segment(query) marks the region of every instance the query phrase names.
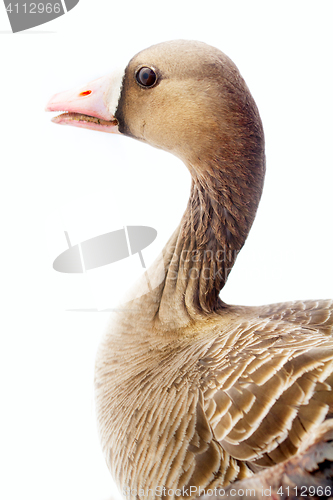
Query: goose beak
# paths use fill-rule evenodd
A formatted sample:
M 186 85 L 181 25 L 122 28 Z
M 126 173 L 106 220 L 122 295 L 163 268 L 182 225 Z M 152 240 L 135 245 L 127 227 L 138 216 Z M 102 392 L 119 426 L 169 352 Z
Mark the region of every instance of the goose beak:
M 46 111 L 60 111 L 64 113 L 52 118 L 52 122 L 65 125 L 68 125 L 111 133 L 119 133 L 117 120 L 108 108 L 108 102 L 112 101 L 113 94 L 118 91 L 115 79 L 112 75 L 97 79 L 82 87 L 56 94 L 51 98 L 46 107 Z

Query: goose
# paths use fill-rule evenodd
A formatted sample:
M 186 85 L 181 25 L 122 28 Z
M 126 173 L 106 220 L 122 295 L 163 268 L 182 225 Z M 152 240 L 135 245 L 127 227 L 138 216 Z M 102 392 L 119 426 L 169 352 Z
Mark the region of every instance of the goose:
M 262 192 L 265 170 L 264 132 L 258 110 L 247 86 L 234 63 L 221 51 L 202 42 L 178 40 L 157 44 L 136 54 L 124 70 L 98 79 L 82 87 L 53 96 L 46 107 L 48 111 L 64 112 L 52 120 L 56 123 L 125 135 L 169 152 L 180 158 L 189 170 L 192 178 L 190 197 L 181 221 L 160 255 L 132 290 L 132 300 L 112 318 L 98 350 L 95 377 L 96 410 L 101 443 L 108 467 L 120 490 L 128 498 L 196 498 L 203 495 L 220 498 L 233 487 L 253 487 L 259 499 L 267 486 L 272 498 L 286 498 L 292 486 L 294 498 L 301 495 L 300 487 L 330 488 L 333 429 L 333 300 L 298 301 L 251 307 L 225 304 L 220 294 L 253 223 Z M 235 498 L 243 498 L 236 489 Z

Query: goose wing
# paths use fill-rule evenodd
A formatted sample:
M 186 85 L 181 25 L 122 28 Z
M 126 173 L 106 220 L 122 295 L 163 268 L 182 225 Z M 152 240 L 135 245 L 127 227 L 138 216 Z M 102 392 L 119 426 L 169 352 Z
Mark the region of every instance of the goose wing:
M 309 301 L 274 305 L 257 308 L 252 320 L 246 320 L 227 336 L 220 334 L 200 361 L 203 373 L 202 378 L 203 408 L 215 438 L 226 452 L 238 460 L 247 462 L 253 470 L 274 465 L 296 454 L 307 436 L 315 431 L 324 420 L 332 416 L 333 400 L 333 301 Z

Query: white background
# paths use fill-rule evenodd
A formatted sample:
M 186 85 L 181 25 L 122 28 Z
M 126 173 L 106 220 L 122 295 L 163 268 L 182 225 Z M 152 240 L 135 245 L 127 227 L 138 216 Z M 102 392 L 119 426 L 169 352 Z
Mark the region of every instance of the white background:
M 181 38 L 202 40 L 221 49 L 234 60 L 248 84 L 258 105 L 264 123 L 267 149 L 267 174 L 264 193 L 253 229 L 222 294 L 224 302 L 250 305 L 290 300 L 333 297 L 332 240 L 332 96 L 333 10 L 331 1 L 310 2 L 228 1 L 221 0 L 152 2 L 80 0 L 79 4 L 67 14 L 45 25 L 13 35 L 2 3 L 0 7 L 1 90 L 0 122 L 1 132 L 1 293 L 2 317 L 0 358 L 1 380 L 1 436 L 0 497 L 9 500 L 104 500 L 116 495 L 98 443 L 93 406 L 93 372 L 95 352 L 108 317 L 108 313 L 68 312 L 69 308 L 108 306 L 131 284 L 131 276 L 141 272 L 137 255 L 112 268 L 82 276 L 64 275 L 53 271 L 52 262 L 67 247 L 63 231 L 68 230 L 73 243 L 131 224 L 151 225 L 158 230 L 158 239 L 143 253 L 147 263 L 152 261 L 176 226 L 185 207 L 190 185 L 189 175 L 180 161 L 168 154 L 127 138 L 55 125 L 44 111 L 45 104 L 54 93 L 85 83 L 125 63 L 139 50 L 165 40 Z

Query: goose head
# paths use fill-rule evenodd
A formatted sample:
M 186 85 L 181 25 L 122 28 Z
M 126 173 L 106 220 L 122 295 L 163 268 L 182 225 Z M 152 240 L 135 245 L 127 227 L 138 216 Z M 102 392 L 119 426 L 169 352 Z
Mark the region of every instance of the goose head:
M 121 133 L 172 153 L 182 159 L 186 165 L 200 171 L 199 166 L 222 155 L 226 161 L 231 158 L 234 164 L 235 157 L 254 156 L 263 156 L 263 131 L 258 111 L 249 91 L 237 68 L 231 60 L 219 50 L 201 42 L 178 40 L 158 44 L 142 51 L 132 58 L 124 71 L 103 77 L 72 91 L 59 93 L 52 97 L 47 106 L 47 111 L 68 111 L 52 120 L 56 123 L 77 126 L 114 133 Z M 262 176 L 262 161 L 258 161 L 255 167 Z
M 125 135 L 172 153 L 181 159 L 189 169 L 193 179 L 191 195 L 187 211 L 183 219 L 183 233 L 195 233 L 188 236 L 192 243 L 192 247 L 199 247 L 209 240 L 212 248 L 238 252 L 243 245 L 253 221 L 261 194 L 265 169 L 264 138 L 261 120 L 255 103 L 247 86 L 234 63 L 221 51 L 202 42 L 179 40 L 158 44 L 142 51 L 133 57 L 123 71 L 96 80 L 79 88 L 53 96 L 46 107 L 48 111 L 67 111 L 52 120 L 56 123 L 64 124 Z M 215 285 L 218 293 L 225 281 L 225 276 Z M 224 267 L 231 268 L 236 257 L 231 257 Z

